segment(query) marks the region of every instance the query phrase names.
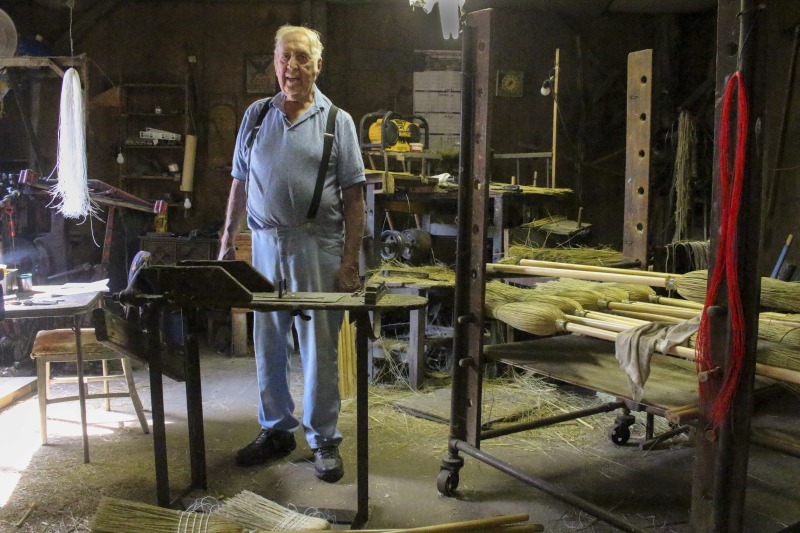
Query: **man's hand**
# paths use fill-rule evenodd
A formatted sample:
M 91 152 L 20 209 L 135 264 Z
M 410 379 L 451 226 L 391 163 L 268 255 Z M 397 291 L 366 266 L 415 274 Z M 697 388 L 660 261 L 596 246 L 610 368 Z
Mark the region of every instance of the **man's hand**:
M 218 255 L 217 260 L 236 260 L 236 255 L 235 246 L 232 244 L 228 244 L 228 239 L 224 238 L 221 241 L 220 247 Z
M 334 273 L 334 292 L 353 292 L 357 290 L 361 287 L 361 280 L 359 276 L 358 264 L 344 264 Z

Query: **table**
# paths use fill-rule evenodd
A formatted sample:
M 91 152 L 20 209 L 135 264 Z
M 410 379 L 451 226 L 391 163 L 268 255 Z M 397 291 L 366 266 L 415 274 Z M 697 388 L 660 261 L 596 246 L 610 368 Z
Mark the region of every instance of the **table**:
M 205 264 L 209 269 L 190 272 L 180 269 L 201 267 L 146 267 L 139 272 L 152 292 L 169 292 L 171 298 L 177 298 L 185 320 L 184 337 L 186 397 L 191 469 L 191 484 L 185 492 L 195 489 L 207 489 L 207 478 L 203 424 L 198 333 L 198 309 L 204 307 L 240 308 L 256 311 L 287 311 L 301 313 L 306 310 L 347 310 L 356 324 L 357 386 L 356 414 L 357 472 L 357 510 L 352 522 L 353 528 L 360 528 L 367 520 L 368 506 L 368 339 L 372 332 L 370 313 L 400 309 L 412 310 L 424 307 L 428 300 L 416 295 L 385 294 L 374 303 L 366 303 L 364 295 L 345 293 L 301 293 L 247 292 L 248 282 L 241 274 L 261 275 L 242 261 L 193 262 Z M 118 349 L 148 363 L 150 375 L 157 501 L 160 506 L 170 506 L 162 378 L 163 357 L 159 340 L 159 317 L 151 311 L 146 320 L 146 341 L 125 345 Z M 95 329 L 98 341 L 113 342 L 115 335 L 107 313 L 95 314 Z M 216 276 L 222 268 L 207 265 L 233 263 L 246 266 L 252 272 L 239 270 L 239 276 L 232 275 L 227 279 Z M 165 306 L 166 296 L 138 295 L 139 303 L 149 300 Z M 116 339 L 137 339 L 136 332 L 129 331 Z M 209 294 L 208 287 L 217 287 L 213 294 Z
M 365 240 L 365 259 L 369 268 L 379 265 L 381 260 L 381 238 L 386 212 L 401 213 L 395 217 L 395 223 L 406 215 L 412 217 L 419 228 L 434 236 L 457 237 L 458 225 L 438 222 L 437 216 L 456 218 L 459 190 L 448 190 L 416 191 L 412 189 L 407 192 L 395 191 L 388 193 L 380 189 L 381 184 L 380 180 L 367 176 L 365 200 L 367 212 L 366 227 L 371 238 Z M 491 243 L 492 257 L 497 261 L 507 249 L 508 229 L 515 225 L 513 214 L 515 210 L 531 209 L 567 197 L 566 193 L 551 194 L 547 189 L 538 188 L 504 189 L 502 184 L 495 184 L 490 187 L 488 199 L 491 216 L 486 232 Z M 531 219 L 523 213 L 520 219 Z
M 89 463 L 89 454 L 84 382 L 83 357 L 81 346 L 81 323 L 84 315 L 96 307 L 102 293 L 101 291 L 94 291 L 78 294 L 54 296 L 51 301 L 56 301 L 52 304 L 34 303 L 29 305 L 18 302 L 34 302 L 29 298 L 37 294 L 51 293 L 59 289 L 61 285 L 39 285 L 33 287 L 33 291 L 29 293 L 19 293 L 16 298 L 10 298 L 4 301 L 5 319 L 19 319 L 65 317 L 72 316 L 76 342 L 76 360 L 83 448 L 84 456 L 84 463 Z M 46 392 L 38 391 L 39 395 Z

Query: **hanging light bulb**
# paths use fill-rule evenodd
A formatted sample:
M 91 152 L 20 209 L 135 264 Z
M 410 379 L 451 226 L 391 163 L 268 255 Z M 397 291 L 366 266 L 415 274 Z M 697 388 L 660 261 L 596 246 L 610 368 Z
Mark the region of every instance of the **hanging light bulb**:
M 540 92 L 542 96 L 547 96 L 551 94 L 552 85 L 555 77 L 551 76 L 545 79 L 541 87 Z
M 183 204 L 184 209 L 189 210 L 187 209 L 191 209 L 192 205 L 192 203 L 189 197 L 187 196 L 186 196 L 184 201 Z
M 121 165 L 125 163 L 125 158 L 121 150 L 120 150 L 117 155 L 116 158 L 116 162 Z

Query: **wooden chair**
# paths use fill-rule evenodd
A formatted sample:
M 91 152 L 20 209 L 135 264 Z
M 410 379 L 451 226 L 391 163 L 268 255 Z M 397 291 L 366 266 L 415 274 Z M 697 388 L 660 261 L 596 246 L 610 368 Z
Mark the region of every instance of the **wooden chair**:
M 149 435 L 149 427 L 134 383 L 130 359 L 127 355 L 97 341 L 94 329 L 90 328 L 85 329 L 81 328 L 81 342 L 82 358 L 84 362 L 95 361 L 102 361 L 102 376 L 84 376 L 85 399 L 105 399 L 106 410 L 110 412 L 110 399 L 118 397 L 130 397 L 144 433 Z M 78 383 L 78 376 L 50 377 L 50 364 L 56 362 L 77 362 L 75 331 L 69 329 L 39 330 L 33 345 L 31 356 L 36 362 L 42 444 L 47 444 L 47 405 L 64 402 L 80 400 L 78 395 L 50 398 L 50 383 Z M 129 285 L 139 269 L 148 265 L 151 259 L 151 253 L 144 251 L 139 251 L 134 258 L 128 273 Z M 127 392 L 110 392 L 110 382 L 125 380 L 127 384 Z M 122 367 L 122 373 L 108 374 L 108 361 L 119 360 Z M 103 393 L 89 393 L 89 385 L 93 382 L 103 382 Z M 82 427 L 84 435 L 87 428 Z M 128 309 L 126 314 L 133 310 Z
M 102 361 L 102 375 L 85 375 L 86 399 L 105 399 L 106 410 L 110 412 L 110 398 L 130 397 L 142 428 L 145 434 L 149 434 L 149 427 L 133 380 L 131 363 L 128 357 L 98 342 L 93 329 L 81 328 L 81 345 L 84 362 L 95 361 Z M 50 363 L 76 362 L 76 342 L 74 330 L 69 329 L 39 330 L 33 345 L 31 356 L 36 361 L 41 433 L 43 444 L 47 444 L 47 406 L 51 404 L 79 400 L 78 394 L 51 398 L 50 383 L 77 383 L 77 376 L 51 377 Z M 128 390 L 124 392 L 110 392 L 111 381 L 126 381 Z M 122 373 L 109 374 L 109 361 L 120 360 Z M 103 382 L 103 393 L 89 393 L 89 384 L 95 382 Z

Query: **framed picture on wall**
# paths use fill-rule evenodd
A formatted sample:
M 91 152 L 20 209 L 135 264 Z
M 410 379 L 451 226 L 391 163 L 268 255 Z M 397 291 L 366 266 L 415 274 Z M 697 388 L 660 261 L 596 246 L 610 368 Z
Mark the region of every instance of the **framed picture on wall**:
M 273 65 L 273 54 L 247 54 L 245 57 L 245 94 L 272 94 L 276 92 L 276 87 L 277 81 Z

